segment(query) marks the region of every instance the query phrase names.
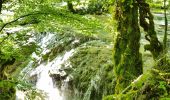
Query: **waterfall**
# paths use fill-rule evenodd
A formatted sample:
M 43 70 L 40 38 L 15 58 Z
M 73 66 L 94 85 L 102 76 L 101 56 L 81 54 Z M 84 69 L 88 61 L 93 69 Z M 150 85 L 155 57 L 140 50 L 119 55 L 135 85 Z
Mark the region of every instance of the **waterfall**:
M 73 54 L 75 51 L 76 50 L 72 49 L 69 51 L 63 51 L 64 54 L 56 54 L 56 57 L 51 61 L 42 61 L 42 56 L 49 52 L 50 51 L 50 47 L 55 45 L 56 41 L 56 37 L 57 38 L 54 33 L 43 33 L 43 34 L 37 37 L 33 37 L 28 40 L 29 43 L 29 41 L 34 42 L 39 45 L 39 48 L 36 48 L 41 52 L 38 56 L 34 51 L 31 56 L 34 60 L 30 60 L 30 61 L 26 67 L 21 71 L 22 80 L 26 80 L 31 82 L 33 81 L 34 86 L 37 91 L 41 91 L 44 97 L 43 100 L 66 100 L 68 94 L 67 91 L 68 83 L 70 79 L 70 76 L 63 70 L 62 69 L 62 65 L 66 66 L 64 67 L 69 67 L 71 66 L 68 60 Z M 27 97 L 27 91 L 18 90 L 17 88 L 16 95 L 16 100 L 29 100 Z M 56 77 L 54 76 L 60 77 L 65 77 L 59 80 L 54 78 Z M 34 64 L 33 64 L 35 61 L 38 62 L 36 66 L 37 66 L 36 69 Z M 60 83 L 61 86 L 58 86 L 57 81 L 60 81 L 61 85 Z M 35 100 L 42 100 L 38 97 L 36 97 Z
M 56 87 L 55 86 L 53 83 L 53 81 L 51 77 L 50 78 L 49 73 L 50 67 L 46 66 L 43 64 L 39 66 L 39 68 L 40 66 L 43 70 L 39 73 L 38 78 L 36 85 L 36 88 L 41 90 L 46 93 L 47 93 L 47 98 L 45 99 L 50 100 L 56 100 L 57 97 L 57 100 L 63 100 L 63 98 L 61 94 L 60 93 L 59 89 Z
M 52 79 L 52 77 L 50 77 L 50 74 L 60 74 L 61 76 L 66 73 L 64 71 L 60 71 L 61 69 L 61 64 L 62 64 L 66 63 L 67 59 L 73 54 L 74 50 L 73 49 L 71 50 L 70 51 L 65 53 L 64 56 L 60 56 L 56 58 L 52 61 L 47 63 L 48 64 L 43 63 L 40 65 L 34 70 L 33 71 L 30 76 L 32 76 L 36 74 L 38 75 L 37 78 L 38 79 L 36 83 L 36 88 L 40 90 L 41 90 L 47 94 L 46 100 L 64 100 L 64 94 L 62 93 L 61 92 L 54 83 Z
M 50 75 L 52 75 L 56 74 L 62 76 L 66 75 L 66 72 L 61 70 L 61 65 L 64 64 L 68 66 L 68 62 L 67 61 L 73 54 L 75 50 L 73 49 L 67 52 L 62 56 L 59 56 L 57 57 L 53 60 L 46 63 L 44 63 L 40 64 L 37 68 L 33 69 L 30 73 L 30 77 L 35 76 L 33 75 L 37 75 L 37 79 L 35 88 L 41 91 L 46 95 L 44 99 L 47 100 L 65 100 L 65 93 L 62 92 L 65 92 L 60 89 L 65 89 L 66 86 L 67 88 L 67 84 L 63 83 L 61 88 L 58 88 L 56 84 L 55 83 L 55 79 L 54 81 Z M 26 97 L 24 92 L 17 90 L 16 95 L 16 100 L 25 100 L 24 98 Z M 67 82 L 68 82 L 69 78 L 69 76 L 66 76 L 68 77 L 64 80 L 62 81 Z
M 23 91 L 17 90 L 16 91 L 16 100 L 25 100 L 25 93 Z

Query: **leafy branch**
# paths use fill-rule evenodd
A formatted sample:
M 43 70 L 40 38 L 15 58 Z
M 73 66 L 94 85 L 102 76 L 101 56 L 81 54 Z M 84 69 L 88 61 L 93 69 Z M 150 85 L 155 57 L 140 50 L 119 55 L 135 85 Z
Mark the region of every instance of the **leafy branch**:
M 30 16 L 39 15 L 44 15 L 48 14 L 57 15 L 64 16 L 62 17 L 68 18 L 79 21 L 79 22 L 84 23 L 84 21 L 76 18 L 73 16 L 68 15 L 64 13 L 57 11 L 53 12 L 55 11 L 49 12 L 41 12 L 37 11 L 35 14 L 35 12 L 23 15 L 13 20 L 2 25 L 1 29 L 0 27 L 0 31 L 1 33 L 3 29 L 8 25 L 10 25 L 15 22 L 19 20 L 20 19 Z
M 50 14 L 48 13 L 38 12 L 36 13 L 31 13 L 24 15 L 21 16 L 13 20 L 2 25 L 1 29 L 0 27 L 0 32 L 8 25 L 9 25 L 19 20 L 20 19 L 24 18 L 25 17 L 36 15 L 43 14 Z

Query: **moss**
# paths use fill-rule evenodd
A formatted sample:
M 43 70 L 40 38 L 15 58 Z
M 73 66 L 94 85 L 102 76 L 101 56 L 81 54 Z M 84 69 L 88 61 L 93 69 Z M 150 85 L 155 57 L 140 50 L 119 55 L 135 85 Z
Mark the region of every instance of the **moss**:
M 116 39 L 114 45 L 114 49 L 113 53 L 114 59 L 113 58 L 114 64 L 114 70 L 116 78 L 117 83 L 115 89 L 118 94 L 122 91 L 130 84 L 133 79 L 141 74 L 142 74 L 142 58 L 140 53 L 139 52 L 140 42 L 139 44 L 140 38 L 140 33 L 138 23 L 138 5 L 134 3 L 135 1 L 124 0 L 123 2 L 119 1 L 118 1 L 115 9 L 116 9 L 115 17 L 117 22 L 117 30 L 118 34 L 116 37 Z
M 108 95 L 110 96 L 106 96 L 102 99 L 105 100 L 115 100 L 115 99 L 114 95 Z
M 8 73 L 6 74 L 9 74 L 9 77 L 17 78 L 16 77 L 18 78 L 18 72 L 19 74 L 21 70 L 22 72 L 23 67 L 24 69 L 26 65 L 27 66 L 29 63 L 31 58 L 29 57 L 28 56 L 27 60 L 23 61 L 24 60 L 15 61 L 17 62 L 12 65 L 8 67 L 6 67 L 8 68 L 4 71 Z
M 150 70 L 152 71 L 148 71 L 141 76 L 139 77 L 135 80 L 127 87 L 125 92 L 124 93 L 116 94 L 104 97 L 104 100 L 113 100 L 112 98 L 123 100 L 165 100 L 170 97 L 170 84 L 168 82 L 168 77 L 166 76 L 162 76 L 165 72 L 155 69 Z
M 50 60 L 50 61 L 54 59 L 57 55 L 64 53 L 66 51 L 68 51 L 79 46 L 80 45 L 91 40 L 92 40 L 96 39 L 90 36 L 86 36 L 81 34 L 71 33 L 67 33 L 67 32 L 65 33 L 61 33 L 63 34 L 56 33 L 55 35 L 56 39 L 55 44 L 53 44 L 47 47 L 50 51 L 44 55 L 42 55 L 43 61 L 42 59 L 42 63 L 44 61 Z
M 15 90 L 16 92 L 15 88 L 16 82 L 15 82 L 11 80 L 0 80 L 0 98 L 3 100 L 15 100 Z
M 73 84 L 74 86 L 77 90 L 82 92 L 81 97 L 80 95 L 81 100 L 83 98 L 89 100 L 100 100 L 104 94 L 105 95 L 106 95 L 114 93 L 114 88 L 115 84 L 113 72 L 113 67 L 112 58 L 110 55 L 112 54 L 112 50 L 111 48 L 107 48 L 108 46 L 108 44 L 103 42 L 99 40 L 93 40 L 95 41 L 88 42 L 84 44 L 83 44 L 79 47 L 77 49 L 74 55 L 70 58 L 71 64 L 73 68 L 71 73 L 73 76 Z
M 144 30 L 146 32 L 145 39 L 151 43 L 146 45 L 145 44 L 145 49 L 150 51 L 152 53 L 153 57 L 155 60 L 160 59 L 160 55 L 162 54 L 163 50 L 162 44 L 160 42 L 157 37 L 157 34 L 155 30 L 154 22 L 153 18 L 154 20 L 154 17 L 151 12 L 150 9 L 149 4 L 148 4 L 143 0 L 144 3 L 140 4 L 139 2 L 140 7 L 139 5 L 139 11 L 140 17 L 139 15 L 140 21 L 140 25 Z M 147 21 L 148 20 L 150 21 Z

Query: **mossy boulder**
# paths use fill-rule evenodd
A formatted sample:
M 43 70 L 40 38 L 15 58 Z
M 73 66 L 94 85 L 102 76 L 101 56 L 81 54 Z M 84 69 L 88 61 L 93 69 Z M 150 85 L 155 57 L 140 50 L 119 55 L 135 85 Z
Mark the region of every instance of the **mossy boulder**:
M 101 41 L 99 40 L 95 40 L 83 44 L 77 48 L 75 53 L 70 59 L 71 64 L 72 66 L 72 70 L 71 74 L 73 77 L 73 84 L 72 84 L 74 88 L 80 92 L 75 95 L 79 97 L 75 97 L 77 100 L 77 98 L 87 100 L 101 100 L 102 96 L 114 93 L 114 89 L 115 83 L 113 72 L 112 53 L 112 45 L 109 44 Z

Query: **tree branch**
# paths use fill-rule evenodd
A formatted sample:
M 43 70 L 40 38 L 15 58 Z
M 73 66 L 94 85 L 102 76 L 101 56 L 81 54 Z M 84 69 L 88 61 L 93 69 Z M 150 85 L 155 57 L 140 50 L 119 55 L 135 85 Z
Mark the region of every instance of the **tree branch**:
M 19 19 L 23 19 L 22 18 L 34 15 L 45 14 L 50 14 L 48 13 L 38 12 L 36 13 L 31 13 L 24 15 L 21 16 L 13 20 L 2 25 L 1 29 L 0 27 L 0 32 L 8 25 L 9 25 L 19 20 Z

